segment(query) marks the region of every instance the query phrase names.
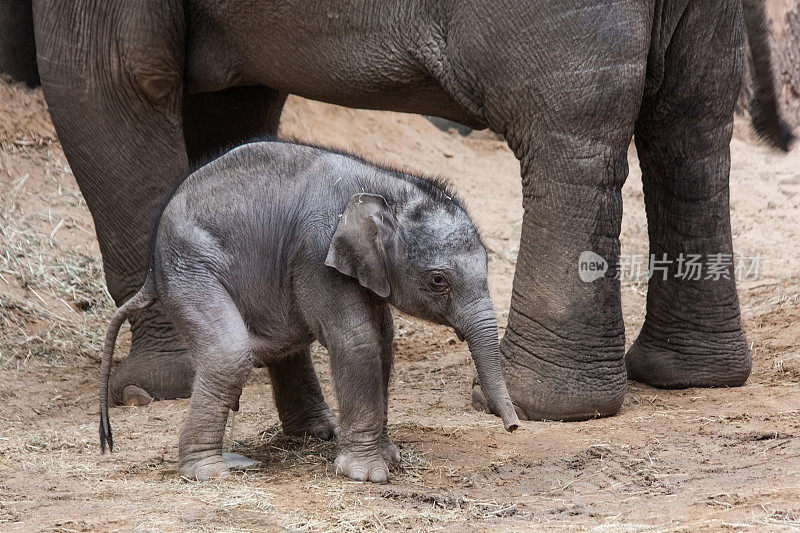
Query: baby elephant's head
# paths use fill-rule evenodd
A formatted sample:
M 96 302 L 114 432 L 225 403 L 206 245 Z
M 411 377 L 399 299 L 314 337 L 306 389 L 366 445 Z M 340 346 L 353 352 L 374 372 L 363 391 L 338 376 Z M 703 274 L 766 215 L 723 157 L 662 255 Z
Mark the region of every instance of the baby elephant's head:
M 360 284 L 404 312 L 440 324 L 453 327 L 460 339 L 467 341 L 479 374 L 482 390 L 510 432 L 517 428 L 518 421 L 501 372 L 496 319 L 487 283 L 487 253 L 474 224 L 460 203 L 448 197 L 440 200 L 425 196 L 412 196 L 409 200 L 391 205 L 380 195 L 363 193 L 352 196 L 338 223 L 325 263 L 344 274 L 357 279 Z

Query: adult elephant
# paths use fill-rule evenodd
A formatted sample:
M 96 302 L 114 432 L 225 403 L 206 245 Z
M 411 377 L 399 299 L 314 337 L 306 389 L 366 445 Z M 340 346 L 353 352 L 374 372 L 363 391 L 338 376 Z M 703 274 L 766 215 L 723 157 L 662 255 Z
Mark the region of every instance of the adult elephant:
M 754 108 L 761 132 L 785 149 L 791 136 L 782 130 L 770 76 L 761 3 L 756 0 L 480 0 L 332 1 L 328 2 L 225 0 L 35 0 L 32 5 L 39 73 L 57 133 L 95 221 L 109 289 L 118 305 L 135 293 L 144 279 L 151 230 L 160 207 L 192 163 L 232 143 L 275 131 L 287 93 L 347 106 L 434 115 L 503 134 L 522 165 L 524 220 L 510 313 L 502 348 L 507 383 L 520 414 L 529 419 L 577 420 L 616 413 L 623 400 L 627 376 L 660 387 L 735 386 L 745 382 L 752 367 L 730 266 L 721 280 L 653 279 L 649 285 L 646 321 L 626 358 L 619 282 L 611 275 L 618 260 L 623 183 L 627 175 L 627 147 L 634 134 L 642 167 L 652 254 L 675 259 L 683 252 L 707 257 L 732 253 L 728 188 L 732 116 L 744 62 L 745 19 L 752 28 L 751 41 L 759 67 L 759 104 Z M 112 380 L 112 397 L 116 402 L 187 396 L 192 382 L 192 363 L 170 324 L 156 306 L 133 323 L 133 349 Z M 313 406 L 321 400 L 318 389 L 276 385 L 281 418 L 298 427 L 315 423 Z M 608 259 L 610 273 L 590 284 L 580 281 L 577 258 L 586 250 Z M 269 368 L 277 383 L 300 382 L 314 370 L 310 362 Z

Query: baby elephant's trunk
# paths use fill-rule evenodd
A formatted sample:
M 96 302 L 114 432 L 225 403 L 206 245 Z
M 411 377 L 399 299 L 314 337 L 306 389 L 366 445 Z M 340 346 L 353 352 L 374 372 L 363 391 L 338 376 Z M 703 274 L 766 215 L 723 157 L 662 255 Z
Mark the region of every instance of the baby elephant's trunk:
M 481 304 L 478 311 L 468 319 L 461 330 L 466 340 L 475 363 L 483 392 L 489 403 L 491 411 L 498 414 L 502 419 L 506 430 L 511 432 L 519 428 L 519 420 L 509 395 L 505 381 L 502 373 L 496 320 L 491 301 L 487 298 Z

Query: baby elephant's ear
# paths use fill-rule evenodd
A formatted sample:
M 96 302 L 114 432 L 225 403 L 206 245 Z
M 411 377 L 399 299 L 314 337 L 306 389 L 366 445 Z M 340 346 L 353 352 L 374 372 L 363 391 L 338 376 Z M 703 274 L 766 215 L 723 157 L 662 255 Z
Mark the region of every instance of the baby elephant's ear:
M 343 274 L 358 279 L 359 283 L 381 297 L 387 297 L 391 291 L 388 280 L 386 244 L 390 233 L 395 226 L 394 217 L 384 198 L 374 194 L 362 193 L 352 196 L 340 218 L 324 264 L 334 268 Z

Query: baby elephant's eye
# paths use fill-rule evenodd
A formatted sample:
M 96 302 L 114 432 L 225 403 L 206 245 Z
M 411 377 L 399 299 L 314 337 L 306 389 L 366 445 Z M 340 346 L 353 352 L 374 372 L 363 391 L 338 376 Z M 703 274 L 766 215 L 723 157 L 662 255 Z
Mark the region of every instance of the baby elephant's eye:
M 446 292 L 451 287 L 447 278 L 443 273 L 439 272 L 432 272 L 429 276 L 429 284 L 432 290 L 439 292 Z

